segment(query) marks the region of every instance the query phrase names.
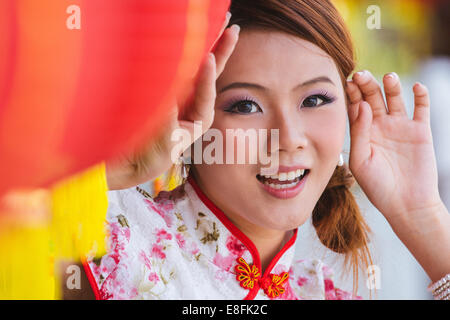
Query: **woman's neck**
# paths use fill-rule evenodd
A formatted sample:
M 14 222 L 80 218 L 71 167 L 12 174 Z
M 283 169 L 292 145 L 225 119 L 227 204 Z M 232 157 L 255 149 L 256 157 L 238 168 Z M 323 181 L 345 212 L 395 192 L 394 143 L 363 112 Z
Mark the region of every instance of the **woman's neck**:
M 232 210 L 227 210 L 227 204 L 220 201 L 220 199 L 215 199 L 202 184 L 197 175 L 191 171 L 194 181 L 207 198 L 215 204 L 227 217 L 232 223 L 236 227 L 252 241 L 259 253 L 261 264 L 261 273 L 263 273 L 277 254 L 289 240 L 293 235 L 293 230 L 287 231 L 264 228 L 249 221 L 237 212 L 233 212 Z
M 250 223 L 239 216 L 224 212 L 233 224 L 251 240 L 257 249 L 260 256 L 262 273 L 266 270 L 270 263 L 292 236 L 294 231 L 287 231 L 268 229 L 263 228 Z

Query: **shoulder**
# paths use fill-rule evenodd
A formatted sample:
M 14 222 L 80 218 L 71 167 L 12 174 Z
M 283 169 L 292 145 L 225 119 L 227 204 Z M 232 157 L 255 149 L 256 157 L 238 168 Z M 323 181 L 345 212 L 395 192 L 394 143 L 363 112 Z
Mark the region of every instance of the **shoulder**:
M 179 235 L 181 223 L 185 222 L 179 211 L 183 209 L 185 216 L 190 212 L 183 208 L 190 203 L 184 194 L 184 190 L 181 186 L 169 192 L 161 192 L 156 198 L 152 198 L 146 191 L 138 187 L 112 191 L 108 192 L 108 206 L 106 226 L 107 232 L 107 253 L 96 261 L 91 259 L 88 264 L 95 280 L 91 285 L 96 286 L 101 299 L 130 299 L 142 297 L 147 291 L 153 293 L 161 291 L 164 286 L 171 276 L 168 265 L 174 261 L 179 261 L 179 251 L 186 246 L 184 239 Z
M 121 219 L 128 224 L 150 224 L 161 227 L 165 225 L 170 227 L 172 223 L 172 214 L 175 210 L 178 203 L 186 199 L 186 195 L 184 191 L 184 184 L 171 191 L 166 191 L 160 192 L 158 196 L 154 198 L 146 191 L 138 186 L 126 189 L 118 190 L 108 191 L 108 203 L 107 220 L 108 224 L 116 222 Z

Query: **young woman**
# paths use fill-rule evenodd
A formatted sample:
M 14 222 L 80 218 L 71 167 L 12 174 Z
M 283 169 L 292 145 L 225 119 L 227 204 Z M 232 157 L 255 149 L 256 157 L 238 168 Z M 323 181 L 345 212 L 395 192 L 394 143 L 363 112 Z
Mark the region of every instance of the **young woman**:
M 348 80 L 355 65 L 350 37 L 339 14 L 329 1 L 295 0 L 237 1 L 233 1 L 225 25 L 232 25 L 224 31 L 213 53 L 209 54 L 199 71 L 194 97 L 180 115 L 176 110 L 186 102 L 174 102 L 172 119 L 159 137 L 144 150 L 107 165 L 108 199 L 109 252 L 99 260 L 89 260 L 83 265 L 97 299 L 334 299 L 357 298 L 356 292 L 348 293 L 335 287 L 331 270 L 318 260 L 305 260 L 294 256 L 298 227 L 311 217 L 319 238 L 326 247 L 345 256 L 356 274 L 358 267 L 370 264 L 370 256 L 367 249 L 368 229 L 349 189 L 354 177 L 371 202 L 385 217 L 393 229 L 435 283 L 450 272 L 450 217 L 438 194 L 437 173 L 429 119 L 430 105 L 427 89 L 419 83 L 414 85 L 414 118 L 408 119 L 402 98 L 400 80 L 394 72 L 383 77 L 385 103 L 381 87 L 368 71 L 357 72 Z M 194 131 L 194 121 L 201 121 L 201 135 L 213 129 L 222 134 L 224 147 L 238 138 L 226 135 L 227 129 L 279 130 L 278 144 L 272 144 L 269 134 L 264 142 L 269 153 L 278 157 L 279 166 L 275 172 L 263 176 L 261 163 L 229 164 L 193 162 L 188 180 L 173 191 L 161 193 L 154 199 L 136 185 L 158 176 L 170 168 L 173 149 L 180 144 L 170 138 L 175 130 L 183 129 L 192 134 L 192 139 L 180 148 L 179 155 L 200 135 Z M 347 117 L 350 124 L 351 147 L 348 167 L 340 161 L 344 140 Z M 449 291 L 444 277 L 440 292 Z M 246 156 L 250 157 L 249 146 L 245 145 Z M 203 151 L 210 143 L 203 139 Z

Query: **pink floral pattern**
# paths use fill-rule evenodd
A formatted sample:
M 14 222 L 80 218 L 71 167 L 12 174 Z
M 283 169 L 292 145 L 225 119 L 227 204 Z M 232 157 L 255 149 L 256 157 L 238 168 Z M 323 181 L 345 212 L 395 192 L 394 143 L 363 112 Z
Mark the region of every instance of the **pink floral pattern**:
M 145 252 L 141 250 L 139 256 L 141 262 L 144 263 L 144 264 L 150 271 L 151 267 L 151 264 L 149 259 L 145 253 Z
M 163 218 L 169 228 L 170 226 L 171 228 L 173 219 L 172 217 L 168 211 L 165 211 L 163 206 L 156 205 L 156 203 L 147 199 L 144 199 L 148 206 L 148 210 L 151 212 L 155 212 L 156 213 Z M 166 205 L 165 207 L 168 208 L 170 208 L 171 207 Z
M 122 264 L 122 261 L 128 257 L 128 252 L 126 251 L 126 247 L 130 240 L 130 230 L 127 228 L 122 228 L 118 222 L 111 222 L 108 226 L 109 241 L 108 245 L 110 249 L 109 253 L 102 258 L 100 265 L 96 265 L 95 263 L 91 263 L 90 266 L 94 276 L 101 285 L 99 293 L 101 299 L 131 299 L 137 296 L 137 289 L 134 287 L 127 287 L 125 282 L 123 281 L 123 277 L 127 272 L 127 266 Z
M 181 233 L 177 233 L 175 237 L 176 237 L 176 241 L 178 245 L 180 248 L 181 249 L 185 249 L 186 245 L 186 241 Z
M 166 255 L 164 252 L 164 247 L 161 245 L 156 243 L 152 245 L 151 254 L 151 256 L 157 258 L 162 259 L 166 259 Z
M 299 276 L 297 280 L 297 285 L 301 287 L 302 286 L 306 283 L 307 283 L 308 279 L 308 278 L 300 276 Z
M 236 258 L 234 256 L 230 255 L 229 255 L 225 257 L 220 254 L 221 253 L 216 253 L 216 254 L 214 257 L 213 262 L 214 264 L 222 269 L 227 271 L 230 270 L 233 265 Z
M 163 229 L 157 229 L 156 232 L 156 242 L 158 243 L 165 239 L 167 240 L 171 240 L 172 239 L 172 235 L 165 230 Z
M 108 252 L 98 261 L 89 260 L 88 265 L 92 272 L 101 299 L 242 299 L 250 295 L 250 290 L 241 287 L 236 279 L 235 267 L 237 258 L 242 257 L 250 264 L 254 263 L 252 253 L 236 235 L 230 231 L 200 199 L 190 184 L 186 183 L 182 188 L 178 188 L 170 192 L 162 192 L 156 199 L 152 199 L 145 194 L 133 188 L 108 192 L 109 205 L 107 214 L 108 224 Z M 333 280 L 333 271 L 318 260 L 294 260 L 295 245 L 282 254 L 269 272 L 277 275 L 285 273 L 289 274 L 282 293 L 275 299 L 361 299 L 345 291 L 335 287 Z M 260 299 L 269 299 L 263 289 L 256 287 L 258 291 L 252 297 Z
M 242 256 L 246 249 L 245 245 L 234 236 L 233 235 L 229 235 L 226 242 L 226 246 L 227 248 L 230 252 L 232 254 L 235 256 Z

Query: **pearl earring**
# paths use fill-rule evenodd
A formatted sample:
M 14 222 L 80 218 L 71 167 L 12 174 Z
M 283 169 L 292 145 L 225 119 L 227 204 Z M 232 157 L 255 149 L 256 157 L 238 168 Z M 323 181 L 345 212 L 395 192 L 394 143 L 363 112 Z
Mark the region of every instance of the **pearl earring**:
M 343 166 L 344 162 L 343 156 L 342 153 L 340 153 L 339 162 L 338 161 L 338 166 Z

